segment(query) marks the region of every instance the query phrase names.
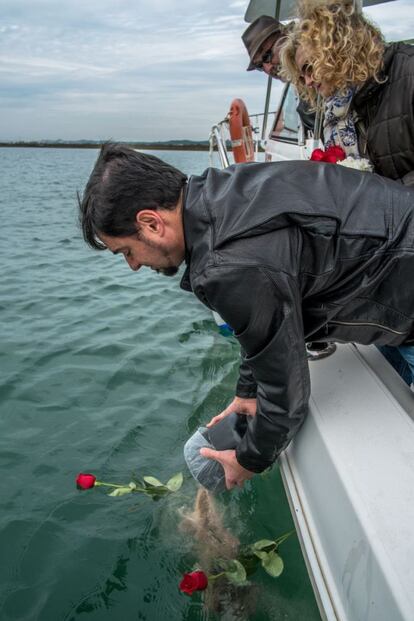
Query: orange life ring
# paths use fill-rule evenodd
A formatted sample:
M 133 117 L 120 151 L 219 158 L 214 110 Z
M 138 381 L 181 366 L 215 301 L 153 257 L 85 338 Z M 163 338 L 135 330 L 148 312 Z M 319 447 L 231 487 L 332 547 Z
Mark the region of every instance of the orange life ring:
M 250 124 L 250 120 L 246 106 L 242 99 L 234 99 L 231 104 L 228 116 L 231 141 L 234 160 L 237 163 L 250 162 L 254 160 L 254 152 L 252 128 Z

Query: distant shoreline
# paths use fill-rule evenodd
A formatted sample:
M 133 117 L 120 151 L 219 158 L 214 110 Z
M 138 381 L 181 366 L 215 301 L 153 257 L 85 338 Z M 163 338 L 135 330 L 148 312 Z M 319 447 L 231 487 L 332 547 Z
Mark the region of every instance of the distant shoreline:
M 18 141 L 14 142 L 0 142 L 0 148 L 44 148 L 67 149 L 100 149 L 105 142 L 57 142 Z M 210 146 L 208 142 L 190 142 L 186 143 L 162 142 L 158 143 L 136 142 L 122 142 L 118 143 L 135 149 L 144 150 L 201 151 L 210 151 Z M 229 140 L 226 145 L 227 151 L 231 152 L 232 148 Z M 264 151 L 260 145 L 259 151 Z
M 0 142 L 0 147 L 13 148 L 39 148 L 82 149 L 100 149 L 104 142 L 100 143 L 55 142 L 34 142 L 17 141 L 15 142 Z M 151 143 L 129 142 L 121 142 L 126 146 L 136 149 L 147 150 L 162 150 L 197 151 L 208 151 L 210 147 L 208 143 L 173 144 L 175 143 Z

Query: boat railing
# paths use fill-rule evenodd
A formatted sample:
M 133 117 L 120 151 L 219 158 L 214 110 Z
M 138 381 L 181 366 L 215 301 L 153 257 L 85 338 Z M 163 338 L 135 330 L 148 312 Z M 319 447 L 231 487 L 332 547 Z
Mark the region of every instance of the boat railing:
M 230 165 L 229 152 L 230 154 L 231 141 L 229 127 L 229 116 L 227 115 L 223 120 L 212 126 L 209 137 L 210 151 L 209 149 L 210 165 L 213 166 L 213 158 L 216 148 L 222 168 L 226 168 Z M 259 113 L 249 115 L 251 129 L 252 131 L 255 156 L 254 159 L 257 160 L 259 151 L 264 142 L 261 137 L 263 122 L 266 115 L 263 113 Z

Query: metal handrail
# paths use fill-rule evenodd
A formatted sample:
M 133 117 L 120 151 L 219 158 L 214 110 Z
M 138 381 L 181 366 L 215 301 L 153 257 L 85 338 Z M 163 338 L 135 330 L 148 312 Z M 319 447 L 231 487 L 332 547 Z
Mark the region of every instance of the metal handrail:
M 228 128 L 228 115 L 223 120 L 212 126 L 209 137 L 210 151 L 209 149 L 210 161 L 210 165 L 212 165 L 212 158 L 215 146 L 216 146 L 222 168 L 226 168 L 230 165 L 229 154 L 226 143 L 226 140 L 223 134 L 224 130 Z M 258 113 L 254 114 L 250 114 L 249 118 L 251 122 L 255 152 L 257 157 L 259 146 L 262 139 L 258 136 L 260 131 L 259 122 L 259 117 L 266 117 L 265 113 Z M 271 112 L 267 114 L 275 114 L 275 112 Z
M 227 148 L 221 132 L 221 126 L 225 121 L 221 121 L 220 123 L 213 126 L 211 130 L 209 138 L 210 146 L 209 154 L 210 158 L 210 164 L 212 167 L 212 156 L 214 149 L 214 145 L 216 145 L 222 168 L 226 168 L 230 165 Z

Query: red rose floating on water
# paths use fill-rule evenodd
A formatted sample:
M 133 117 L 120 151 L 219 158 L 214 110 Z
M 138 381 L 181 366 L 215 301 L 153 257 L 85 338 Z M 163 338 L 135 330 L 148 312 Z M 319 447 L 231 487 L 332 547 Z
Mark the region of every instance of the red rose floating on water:
M 76 484 L 78 488 L 78 489 L 82 489 L 84 490 L 92 488 L 95 484 L 96 478 L 94 475 L 81 473 L 77 476 L 76 480 Z
M 196 591 L 200 591 L 205 589 L 208 585 L 208 578 L 206 574 L 202 571 L 192 571 L 194 572 L 184 574 L 183 578 L 180 583 L 179 586 L 180 591 L 185 593 L 191 595 Z
M 176 492 L 180 489 L 183 482 L 183 475 L 179 472 L 169 479 L 165 485 L 160 481 L 154 477 L 150 476 L 144 476 L 141 481 L 132 481 L 125 485 L 116 484 L 98 481 L 94 475 L 87 473 L 80 473 L 76 479 L 77 488 L 81 490 L 85 490 L 97 487 L 108 487 L 112 490 L 108 495 L 114 497 L 122 496 L 126 494 L 137 493 L 142 493 L 153 498 L 157 498 L 171 493 Z
M 315 161 L 331 163 L 336 163 L 345 159 L 346 159 L 346 154 L 344 150 L 340 147 L 335 145 L 330 147 L 325 151 L 321 149 L 315 149 L 312 153 L 310 159 L 311 161 Z

